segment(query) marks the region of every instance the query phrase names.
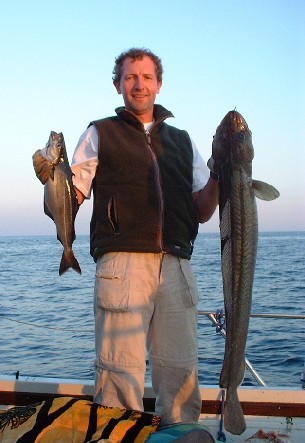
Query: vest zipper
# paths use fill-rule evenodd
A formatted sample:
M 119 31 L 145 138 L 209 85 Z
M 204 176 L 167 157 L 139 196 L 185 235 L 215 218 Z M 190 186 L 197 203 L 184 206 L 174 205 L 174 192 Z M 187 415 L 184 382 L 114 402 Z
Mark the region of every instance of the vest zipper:
M 157 190 L 159 195 L 159 210 L 160 208 L 159 217 L 159 225 L 158 240 L 159 246 L 161 251 L 163 251 L 163 238 L 162 231 L 163 233 L 164 211 L 164 203 L 162 185 L 161 180 L 161 176 L 159 167 L 157 157 L 152 147 L 151 135 L 149 131 L 145 131 L 148 149 L 150 153 L 152 160 L 154 170 L 156 179 Z

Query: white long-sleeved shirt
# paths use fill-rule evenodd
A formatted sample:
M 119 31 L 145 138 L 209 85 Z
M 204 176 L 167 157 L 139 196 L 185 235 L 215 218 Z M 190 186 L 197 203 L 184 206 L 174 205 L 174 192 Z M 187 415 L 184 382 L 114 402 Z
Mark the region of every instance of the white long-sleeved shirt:
M 94 125 L 90 125 L 81 136 L 75 150 L 72 160 L 71 168 L 73 172 L 73 183 L 82 193 L 86 198 L 90 198 L 93 181 L 98 163 L 98 134 Z M 193 155 L 193 192 L 196 192 L 203 188 L 207 182 L 209 177 L 209 171 L 197 149 L 192 139 Z M 151 124 L 144 125 L 145 130 L 149 130 Z

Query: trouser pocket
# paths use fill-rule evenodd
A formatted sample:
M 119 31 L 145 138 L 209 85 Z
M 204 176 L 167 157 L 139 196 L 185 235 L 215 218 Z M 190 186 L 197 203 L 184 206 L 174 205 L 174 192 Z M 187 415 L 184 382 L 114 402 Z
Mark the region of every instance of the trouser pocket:
M 189 260 L 185 259 L 179 258 L 180 267 L 185 282 L 186 288 L 183 295 L 183 300 L 185 307 L 189 307 L 196 306 L 199 300 L 199 296 L 196 278 L 194 273 L 191 267 Z
M 114 252 L 105 254 L 98 260 L 96 268 L 95 291 L 95 306 L 114 311 L 126 311 L 129 309 L 130 287 L 130 280 L 127 276 L 126 269 L 126 257 L 119 253 Z

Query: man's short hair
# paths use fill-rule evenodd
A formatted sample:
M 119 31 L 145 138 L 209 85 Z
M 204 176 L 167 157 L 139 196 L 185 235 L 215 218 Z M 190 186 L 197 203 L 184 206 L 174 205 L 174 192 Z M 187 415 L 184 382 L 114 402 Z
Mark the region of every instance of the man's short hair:
M 153 53 L 148 49 L 142 48 L 132 48 L 127 51 L 121 53 L 115 60 L 115 65 L 113 71 L 113 76 L 112 78 L 114 82 L 120 82 L 122 73 L 123 65 L 126 58 L 131 58 L 133 61 L 138 60 L 142 60 L 145 55 L 151 58 L 155 65 L 157 80 L 159 82 L 163 81 L 162 80 L 163 69 L 161 59 Z

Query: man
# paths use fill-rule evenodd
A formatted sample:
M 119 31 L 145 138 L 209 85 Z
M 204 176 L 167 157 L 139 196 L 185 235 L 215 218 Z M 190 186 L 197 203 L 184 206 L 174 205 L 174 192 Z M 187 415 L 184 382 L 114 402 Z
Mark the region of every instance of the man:
M 218 185 L 215 177 L 206 179 L 207 172 L 187 133 L 167 125 L 164 120 L 173 115 L 154 102 L 162 84 L 162 67 L 160 59 L 149 51 L 134 48 L 118 56 L 115 64 L 113 82 L 118 94 L 122 94 L 125 106 L 116 110 L 117 116 L 93 122 L 81 137 L 73 158 L 74 183 L 80 205 L 89 196 L 92 186 L 94 195 L 94 205 L 91 223 L 91 252 L 97 263 L 95 291 L 96 353 L 95 402 L 102 404 L 143 410 L 142 400 L 144 385 L 146 349 L 149 355 L 153 388 L 156 394 L 156 413 L 162 416 L 162 424 L 198 420 L 201 404 L 197 378 L 197 326 L 196 307 L 198 299 L 197 287 L 189 262 L 199 223 L 206 222 L 212 216 L 218 201 Z
M 73 157 L 72 165 L 74 185 L 80 205 L 93 191 L 94 201 L 90 230 L 91 253 L 96 263 L 95 297 L 94 301 L 96 352 L 95 387 L 94 401 L 101 404 L 139 410 L 143 409 L 142 399 L 144 390 L 146 351 L 149 357 L 153 389 L 156 395 L 156 413 L 162 417 L 162 424 L 197 421 L 201 410 L 201 399 L 198 387 L 197 361 L 197 314 L 198 292 L 195 278 L 189 263 L 199 224 L 208 221 L 214 212 L 218 202 L 218 190 L 217 175 L 209 178 L 208 170 L 187 133 L 168 125 L 164 120 L 174 116 L 160 105 L 154 105 L 162 84 L 162 61 L 150 51 L 132 48 L 118 57 L 115 62 L 113 82 L 118 94 L 122 94 L 125 106 L 117 109 L 116 116 L 92 122 L 81 137 Z

